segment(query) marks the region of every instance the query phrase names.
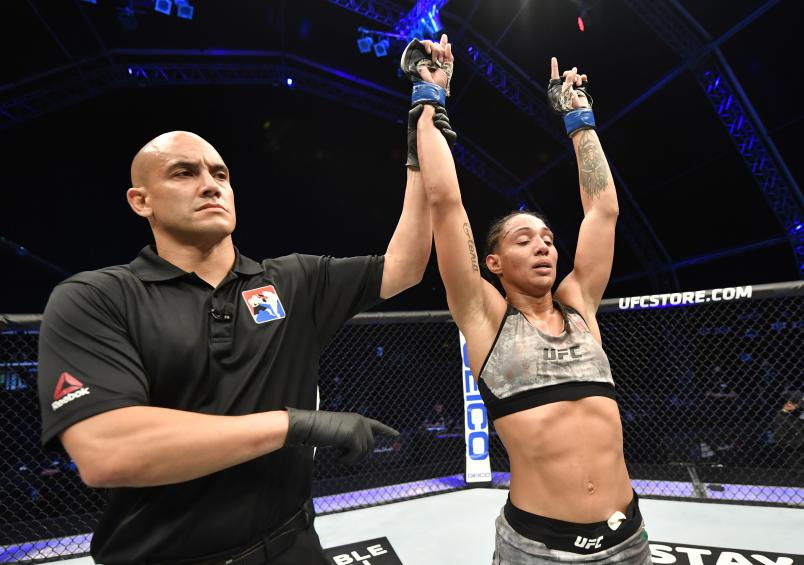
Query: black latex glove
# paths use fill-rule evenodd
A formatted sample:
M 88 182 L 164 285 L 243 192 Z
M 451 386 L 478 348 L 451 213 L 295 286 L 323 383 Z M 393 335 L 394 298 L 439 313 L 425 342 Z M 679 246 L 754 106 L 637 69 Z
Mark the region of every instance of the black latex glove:
M 408 117 L 407 133 L 408 149 L 406 165 L 414 170 L 419 170 L 419 165 L 417 149 L 417 124 L 424 107 L 424 103 L 415 105 L 409 112 Z M 435 105 L 435 113 L 433 117 L 434 124 L 439 129 L 446 139 L 451 149 L 457 140 L 457 134 L 452 128 L 445 108 L 441 106 Z
M 396 438 L 400 433 L 380 422 L 355 413 L 305 410 L 292 408 L 287 408 L 289 419 L 289 427 L 285 443 L 288 446 L 330 446 L 342 448 L 345 452 L 341 457 L 342 462 L 350 464 L 355 463 L 374 448 L 374 434 L 378 433 Z

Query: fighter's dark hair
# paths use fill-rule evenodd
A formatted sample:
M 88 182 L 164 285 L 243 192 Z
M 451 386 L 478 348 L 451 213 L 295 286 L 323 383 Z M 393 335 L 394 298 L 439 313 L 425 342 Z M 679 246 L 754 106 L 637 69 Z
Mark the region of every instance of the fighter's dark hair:
M 486 235 L 484 249 L 484 257 L 495 252 L 499 243 L 503 229 L 508 221 L 517 216 L 522 215 L 530 215 L 544 222 L 549 228 L 550 226 L 547 220 L 544 216 L 532 211 L 526 210 L 516 210 L 494 221 L 489 228 Z
M 486 235 L 481 264 L 482 264 L 482 271 L 487 279 L 504 295 L 504 291 L 498 277 L 489 271 L 485 263 L 485 257 L 490 254 L 495 253 L 501 239 L 503 230 L 508 221 L 517 216 L 522 215 L 529 215 L 542 221 L 549 229 L 550 225 L 545 216 L 529 210 L 515 210 L 500 218 L 494 221 L 489 228 Z

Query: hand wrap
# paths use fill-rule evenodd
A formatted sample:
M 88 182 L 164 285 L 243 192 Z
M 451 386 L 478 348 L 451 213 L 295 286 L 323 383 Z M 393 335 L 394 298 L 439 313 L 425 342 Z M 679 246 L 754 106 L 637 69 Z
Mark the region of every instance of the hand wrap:
M 417 39 L 413 39 L 406 47 L 401 58 L 400 67 L 413 83 L 411 102 L 411 109 L 408 115 L 407 134 L 408 148 L 406 166 L 414 170 L 419 170 L 419 165 L 417 149 L 417 124 L 423 110 L 423 104 L 429 104 L 435 106 L 434 123 L 444 136 L 452 149 L 457 139 L 457 135 L 452 128 L 445 108 L 446 98 L 449 94 L 449 82 L 452 76 L 453 66 L 452 62 L 440 64 L 435 63 L 427 52 L 423 44 Z M 427 82 L 422 79 L 419 70 L 423 67 L 427 67 L 432 71 L 441 68 L 447 76 L 447 89 L 433 83 Z
M 570 86 L 564 90 L 565 79 L 551 79 L 548 84 L 547 92 L 548 100 L 553 111 L 563 117 L 566 133 L 570 137 L 578 131 L 584 129 L 594 129 L 596 125 L 592 107 L 593 100 L 588 91 L 588 81 L 584 81 L 579 87 Z M 590 107 L 572 108 L 572 96 L 573 92 L 580 98 L 586 98 Z

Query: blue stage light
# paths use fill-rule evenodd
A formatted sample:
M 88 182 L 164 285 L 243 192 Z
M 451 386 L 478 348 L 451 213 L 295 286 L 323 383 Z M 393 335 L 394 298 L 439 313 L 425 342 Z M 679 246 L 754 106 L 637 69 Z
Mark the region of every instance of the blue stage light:
M 389 41 L 384 39 L 374 44 L 374 52 L 377 57 L 382 57 L 386 56 L 389 46 Z
M 398 22 L 394 29 L 394 33 L 402 36 L 406 42 L 415 37 L 422 38 L 431 38 L 438 41 L 438 32 L 443 29 L 439 16 L 440 9 L 445 5 L 448 0 L 418 0 L 410 11 Z
M 423 22 L 426 30 L 432 35 L 434 35 L 443 29 L 443 25 L 441 23 L 439 15 L 439 9 L 444 4 L 440 2 L 436 2 L 428 9 Z
M 290 87 L 293 86 L 294 82 L 292 78 L 288 77 L 286 80 L 286 85 Z
M 357 41 L 358 48 L 361 53 L 368 53 L 372 50 L 372 46 L 373 42 L 372 38 L 367 36 L 359 39 Z
M 194 7 L 188 3 L 183 3 L 179 2 L 177 5 L 177 16 L 183 19 L 192 20 L 194 12 Z
M 170 15 L 172 10 L 172 0 L 155 0 L 154 7 L 155 11 L 166 15 Z

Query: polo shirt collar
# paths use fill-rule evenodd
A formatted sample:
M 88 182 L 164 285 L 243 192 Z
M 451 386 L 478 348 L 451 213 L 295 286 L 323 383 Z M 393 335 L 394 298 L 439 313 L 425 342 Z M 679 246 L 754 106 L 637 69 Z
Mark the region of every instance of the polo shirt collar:
M 148 245 L 142 249 L 136 258 L 129 264 L 134 275 L 144 282 L 158 282 L 176 279 L 190 274 L 159 256 L 156 251 L 154 245 Z M 261 273 L 263 269 L 259 263 L 243 255 L 235 247 L 236 258 L 232 271 L 238 274 L 253 275 Z
M 232 269 L 232 271 L 238 274 L 251 275 L 255 275 L 264 272 L 263 266 L 259 263 L 241 254 L 235 246 L 236 258 L 235 263 Z

